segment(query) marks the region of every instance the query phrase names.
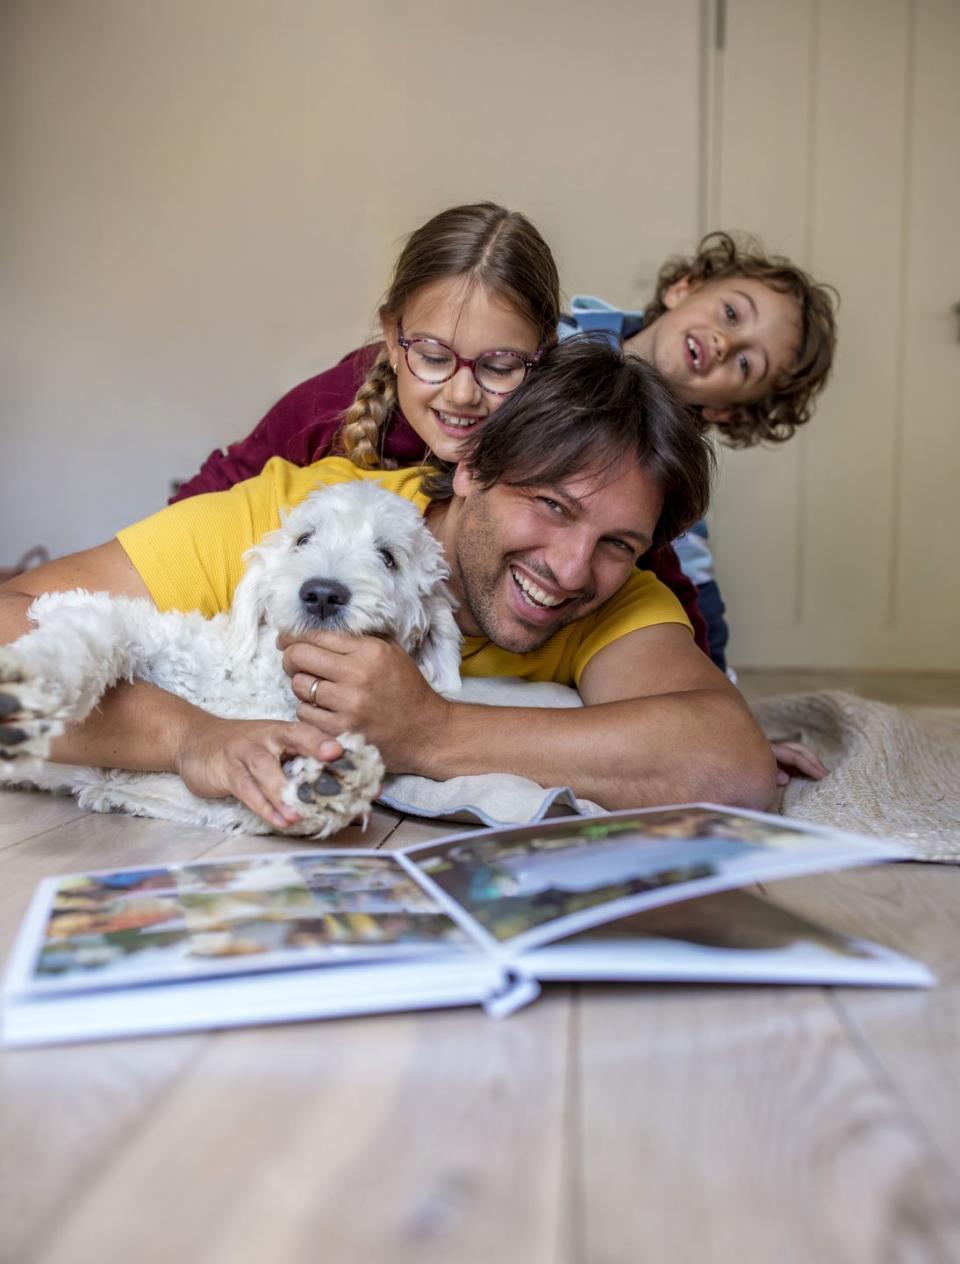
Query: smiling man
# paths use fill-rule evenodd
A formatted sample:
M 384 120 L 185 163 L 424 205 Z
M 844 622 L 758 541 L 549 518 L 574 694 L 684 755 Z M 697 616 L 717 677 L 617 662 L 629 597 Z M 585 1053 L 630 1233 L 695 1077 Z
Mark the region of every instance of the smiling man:
M 585 706 L 568 710 L 492 707 L 445 700 L 428 686 L 411 657 L 394 642 L 321 630 L 285 646 L 284 665 L 300 705 L 299 722 L 223 720 L 143 682 L 115 688 L 98 711 L 55 743 L 52 757 L 69 763 L 177 772 L 195 794 L 214 798 L 232 794 L 277 827 L 289 824 L 294 814 L 281 803 L 283 757 L 300 754 L 332 759 L 340 750 L 331 739 L 344 730 L 360 731 L 380 748 L 388 770 L 439 778 L 504 770 L 548 785 L 563 784 L 609 808 L 703 799 L 759 808 L 768 807 L 776 780 L 771 752 L 738 692 L 696 646 L 680 603 L 638 560 L 651 548 L 672 539 L 704 512 L 709 486 L 711 455 L 697 428 L 649 365 L 589 340 L 575 338 L 549 351 L 537 371 L 470 435 L 456 468 L 362 471 L 343 458 L 329 458 L 302 469 L 274 458 L 259 476 L 221 492 L 182 501 L 120 533 L 115 541 L 22 575 L 0 593 L 0 641 L 11 640 L 27 627 L 26 610 L 38 592 L 79 587 L 152 600 L 161 609 L 199 610 L 207 616 L 229 607 L 247 549 L 318 485 L 372 477 L 418 505 L 445 551 L 457 600 L 464 676 L 514 676 L 575 686 Z
M 300 718 L 331 735 L 354 726 L 380 747 L 389 769 L 438 778 L 492 771 L 513 772 L 547 785 L 564 784 L 610 808 L 705 798 L 760 808 L 769 806 L 775 775 L 770 751 L 740 695 L 697 648 L 679 601 L 637 561 L 651 548 L 670 541 L 704 512 L 712 455 L 698 430 L 649 365 L 583 337 L 567 341 L 549 353 L 536 373 L 466 442 L 458 466 L 423 479 L 428 525 L 444 546 L 459 607 L 464 677 L 508 676 L 575 686 L 586 706 L 549 712 L 521 707 L 495 708 L 447 701 L 426 687 L 407 656 L 384 641 L 320 633 L 286 648 L 285 665 L 303 705 Z

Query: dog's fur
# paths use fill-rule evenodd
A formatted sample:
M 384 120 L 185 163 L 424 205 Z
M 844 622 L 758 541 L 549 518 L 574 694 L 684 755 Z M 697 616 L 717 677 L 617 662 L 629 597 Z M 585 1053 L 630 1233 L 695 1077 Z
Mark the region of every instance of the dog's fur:
M 390 635 L 413 656 L 425 678 L 437 691 L 449 695 L 459 692 L 459 642 L 442 551 L 414 505 L 373 482 L 357 482 L 328 487 L 312 494 L 286 516 L 282 526 L 249 550 L 230 612 L 206 620 L 198 613 L 159 613 L 151 602 L 82 591 L 45 594 L 32 603 L 28 616 L 38 627 L 0 651 L 0 783 L 71 790 L 85 808 L 128 812 L 249 833 L 275 831 L 234 799 L 206 800 L 193 795 L 176 775 L 83 768 L 46 762 L 50 741 L 69 723 L 80 722 L 116 682 L 138 679 L 152 682 L 215 715 L 227 718 L 294 720 L 298 702 L 283 671 L 276 639 L 279 632 L 297 635 L 319 627 L 350 633 Z M 325 766 L 301 757 L 288 764 L 285 801 L 304 817 L 285 833 L 323 837 L 367 811 L 384 772 L 379 753 L 355 734 L 342 734 L 347 757 Z M 316 585 L 336 585 L 336 606 L 319 609 Z M 340 787 L 333 795 L 331 776 Z

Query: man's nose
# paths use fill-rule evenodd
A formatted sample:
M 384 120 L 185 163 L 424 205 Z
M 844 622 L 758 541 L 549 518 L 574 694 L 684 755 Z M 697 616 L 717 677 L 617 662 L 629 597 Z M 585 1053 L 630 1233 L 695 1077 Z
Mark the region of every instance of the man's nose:
M 461 366 L 446 385 L 446 394 L 450 401 L 463 406 L 479 403 L 482 396 L 481 389 L 472 372 L 467 366 Z
M 569 593 L 576 593 L 589 589 L 592 581 L 592 563 L 594 551 L 593 542 L 585 537 L 581 539 L 571 538 L 569 531 L 565 531 L 563 539 L 552 549 L 547 551 L 544 561 L 559 585 Z

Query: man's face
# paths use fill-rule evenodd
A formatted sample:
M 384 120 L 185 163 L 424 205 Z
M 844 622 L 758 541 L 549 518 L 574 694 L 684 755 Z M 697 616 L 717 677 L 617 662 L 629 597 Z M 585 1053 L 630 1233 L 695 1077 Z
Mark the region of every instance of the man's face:
M 503 649 L 523 653 L 539 648 L 560 628 L 600 606 L 626 582 L 638 557 L 649 547 L 662 505 L 662 494 L 653 477 L 628 458 L 625 469 L 600 474 L 592 472 L 577 475 L 558 484 L 515 487 L 501 483 L 482 491 L 462 465 L 455 472 L 454 492 L 462 498 L 448 545 L 454 588 L 462 604 L 457 619 L 465 635 L 484 635 Z

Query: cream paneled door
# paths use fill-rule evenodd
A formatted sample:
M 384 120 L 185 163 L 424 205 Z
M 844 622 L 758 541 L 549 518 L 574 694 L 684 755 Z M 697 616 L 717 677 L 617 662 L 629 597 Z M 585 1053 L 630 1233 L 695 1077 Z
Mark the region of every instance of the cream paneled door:
M 960 327 L 954 306 L 960 299 L 960 10 L 957 0 L 781 0 L 729 0 L 719 14 L 722 34 L 707 75 L 711 135 L 707 205 L 709 225 L 751 229 L 841 290 L 840 349 L 834 379 L 812 424 L 782 448 L 726 456 L 713 517 L 719 573 L 733 623 L 732 661 L 742 665 L 960 670 Z

